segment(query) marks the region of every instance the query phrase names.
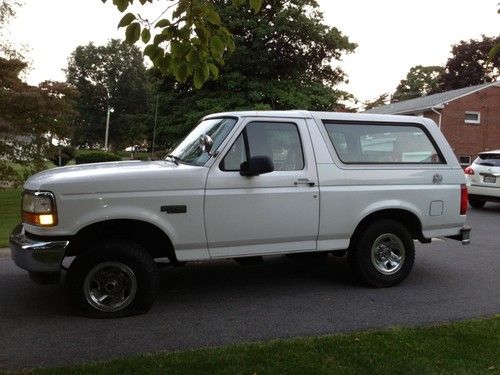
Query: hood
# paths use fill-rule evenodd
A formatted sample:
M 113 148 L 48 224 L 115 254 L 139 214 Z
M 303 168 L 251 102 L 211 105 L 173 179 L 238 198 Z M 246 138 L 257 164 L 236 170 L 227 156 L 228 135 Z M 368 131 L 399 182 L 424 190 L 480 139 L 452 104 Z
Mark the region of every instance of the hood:
M 204 189 L 207 168 L 174 163 L 169 161 L 120 161 L 113 162 L 86 164 L 49 169 L 34 175 L 27 180 L 24 187 L 30 190 L 45 190 L 65 194 L 146 191 L 192 189 Z

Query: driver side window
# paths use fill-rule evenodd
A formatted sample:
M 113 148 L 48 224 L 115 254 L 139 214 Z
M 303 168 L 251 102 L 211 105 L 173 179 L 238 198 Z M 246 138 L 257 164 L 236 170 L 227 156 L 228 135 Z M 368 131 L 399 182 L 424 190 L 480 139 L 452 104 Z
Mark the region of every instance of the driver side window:
M 247 149 L 250 157 L 259 156 L 268 156 L 273 162 L 276 171 L 291 171 L 302 170 L 304 167 L 304 160 L 302 147 L 299 132 L 296 124 L 292 123 L 266 122 L 253 122 L 248 124 L 244 130 L 236 140 L 222 161 L 220 167 L 224 171 L 240 171 L 240 164 L 247 161 Z

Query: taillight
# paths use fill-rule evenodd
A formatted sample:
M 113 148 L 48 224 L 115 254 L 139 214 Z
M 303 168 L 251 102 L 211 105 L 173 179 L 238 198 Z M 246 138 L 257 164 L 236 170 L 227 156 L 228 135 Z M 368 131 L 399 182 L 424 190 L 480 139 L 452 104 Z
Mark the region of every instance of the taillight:
M 460 211 L 460 215 L 465 215 L 467 210 L 468 200 L 468 195 L 467 188 L 465 184 L 461 184 L 461 194 Z
M 470 166 L 465 169 L 465 174 L 470 175 L 474 175 L 474 171 Z

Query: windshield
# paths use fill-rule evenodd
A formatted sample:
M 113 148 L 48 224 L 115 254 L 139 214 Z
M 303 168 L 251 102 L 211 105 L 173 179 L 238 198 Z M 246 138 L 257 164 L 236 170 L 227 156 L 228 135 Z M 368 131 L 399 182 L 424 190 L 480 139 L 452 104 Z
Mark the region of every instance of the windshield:
M 201 122 L 198 125 L 171 153 L 171 155 L 177 158 L 181 162 L 200 166 L 205 164 L 210 157 L 210 154 L 201 150 L 199 143 L 200 137 L 205 134 L 211 137 L 213 141 L 213 144 L 211 152 L 215 152 L 232 129 L 237 121 L 235 118 L 217 118 L 213 119 L 208 119 Z

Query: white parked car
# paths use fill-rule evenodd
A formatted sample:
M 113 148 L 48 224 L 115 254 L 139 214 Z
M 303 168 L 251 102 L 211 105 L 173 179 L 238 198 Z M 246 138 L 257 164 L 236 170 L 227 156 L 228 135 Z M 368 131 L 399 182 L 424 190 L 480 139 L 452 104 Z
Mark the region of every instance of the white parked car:
M 470 166 L 465 169 L 465 173 L 467 178 L 467 185 L 469 197 L 469 204 L 475 208 L 482 208 L 487 201 L 494 202 L 500 202 L 500 150 L 494 150 L 480 153 Z
M 446 236 L 469 244 L 469 229 L 466 225 L 467 194 L 464 174 L 453 152 L 435 123 L 427 118 L 357 114 L 288 111 L 284 112 L 235 112 L 206 116 L 164 161 L 127 161 L 62 167 L 41 172 L 26 181 L 22 198 L 23 222 L 11 234 L 12 256 L 17 265 L 29 271 L 32 280 L 43 282 L 58 281 L 64 258 L 75 258 L 67 270 L 66 283 L 71 291 L 72 303 L 82 314 L 100 317 L 124 316 L 148 311 L 160 282 L 156 263 L 167 259 L 173 265 L 191 261 L 232 258 L 241 261 L 279 254 L 344 252 L 354 269 L 367 284 L 377 287 L 390 287 L 398 284 L 406 278 L 413 266 L 415 253 L 414 240 L 429 244 L 434 236 Z

